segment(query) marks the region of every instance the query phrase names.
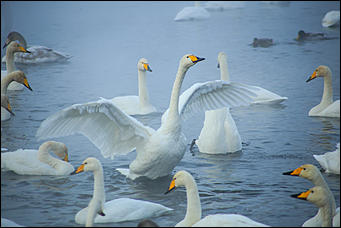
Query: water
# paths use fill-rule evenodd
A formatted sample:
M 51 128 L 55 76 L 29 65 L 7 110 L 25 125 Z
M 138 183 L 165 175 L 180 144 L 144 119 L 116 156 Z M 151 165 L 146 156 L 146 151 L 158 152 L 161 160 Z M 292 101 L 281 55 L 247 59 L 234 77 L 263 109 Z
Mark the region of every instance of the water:
M 148 85 L 151 102 L 160 111 L 148 117 L 138 117 L 142 122 L 156 129 L 160 126 L 161 115 L 167 108 L 179 60 L 186 52 L 207 58 L 189 70 L 183 83 L 182 90 L 189 88 L 193 83 L 219 79 L 220 75 L 217 67 L 217 55 L 221 50 L 227 53 L 231 80 L 263 87 L 288 98 L 283 104 L 272 106 L 257 106 L 236 108 L 231 111 L 243 141 L 243 152 L 227 155 L 204 155 L 196 150 L 193 155 L 188 150 L 171 175 L 154 181 L 145 180 L 133 181 L 127 180 L 114 169 L 127 167 L 135 156 L 135 152 L 114 160 L 104 159 L 97 148 L 85 136 L 77 135 L 53 139 L 65 143 L 69 149 L 71 165 L 78 166 L 87 156 L 95 156 L 102 162 L 105 178 L 106 200 L 128 197 L 156 202 L 175 209 L 171 214 L 152 219 L 162 226 L 173 226 L 185 217 L 186 205 L 185 188 L 180 188 L 167 195 L 163 194 L 168 188 L 172 175 L 179 170 L 187 170 L 194 176 L 199 188 L 203 216 L 216 213 L 237 213 L 272 226 L 298 226 L 317 213 L 317 208 L 308 202 L 294 199 L 289 195 L 309 189 L 312 185 L 308 180 L 281 175 L 307 162 L 319 166 L 313 155 L 335 150 L 336 143 L 340 141 L 340 119 L 307 117 L 309 109 L 319 103 L 322 95 L 323 79 L 317 79 L 308 83 L 304 82 L 318 65 L 329 65 L 333 74 L 334 99 L 340 99 L 340 28 L 322 28 L 321 19 L 327 11 L 341 8 L 338 2 L 291 2 L 287 5 L 272 5 L 259 2 L 247 2 L 245 8 L 211 13 L 211 18 L 205 21 L 173 22 L 176 13 L 194 2 L 5 2 L 1 1 L 1 46 L 9 31 L 15 30 L 23 33 L 29 44 L 47 46 L 74 56 L 69 62 L 62 64 L 16 65 L 27 74 L 33 92 L 26 89 L 21 92 L 8 94 L 16 117 L 1 123 L 1 146 L 13 151 L 22 148 L 38 148 L 41 143 L 36 140 L 35 135 L 41 121 L 56 112 L 73 104 L 96 100 L 100 97 L 111 98 L 116 96 L 137 94 L 137 74 L 136 65 L 139 58 L 144 57 L 148 59 L 153 72 L 148 74 Z M 74 215 L 82 208 L 87 206 L 93 192 L 93 176 L 89 173 L 66 177 L 36 176 L 20 176 L 10 172 L 1 172 L 1 216 L 26 226 L 80 226 L 74 222 Z M 197 138 L 203 125 L 204 115 L 200 113 L 184 124 L 183 129 L 189 144 L 193 138 Z M 335 39 L 297 44 L 293 39 L 301 29 L 310 32 L 323 32 Z M 324 174 L 325 178 L 335 196 L 336 204 L 340 206 L 340 175 Z M 277 45 L 267 48 L 253 48 L 249 45 L 255 37 L 273 38 Z M 137 221 L 114 224 L 95 224 L 107 226 L 136 226 Z

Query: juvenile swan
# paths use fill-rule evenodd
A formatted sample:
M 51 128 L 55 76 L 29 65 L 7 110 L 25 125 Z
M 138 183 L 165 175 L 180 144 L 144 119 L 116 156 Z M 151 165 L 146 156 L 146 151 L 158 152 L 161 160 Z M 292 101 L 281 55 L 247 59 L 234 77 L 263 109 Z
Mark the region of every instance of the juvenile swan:
M 202 219 L 201 218 L 202 213 L 200 199 L 196 182 L 195 181 L 191 174 L 186 171 L 182 170 L 177 172 L 174 176 L 171 182 L 168 191 L 164 194 L 166 194 L 175 189 L 182 186 L 186 187 L 187 203 L 187 209 L 186 214 L 184 219 L 175 225 L 177 227 L 189 227 L 193 226 L 208 227 L 217 227 L 230 226 L 235 227 L 242 226 L 267 227 L 267 225 L 260 223 L 254 221 L 242 215 L 236 214 L 221 214 L 209 215 Z
M 306 81 L 307 82 L 308 82 L 318 77 L 323 77 L 324 81 L 324 88 L 322 98 L 320 104 L 312 108 L 309 112 L 309 116 L 333 117 L 341 118 L 340 117 L 340 100 L 333 101 L 332 77 L 332 74 L 330 69 L 328 66 L 320 65 Z
M 139 95 L 137 96 L 123 96 L 115 97 L 111 100 L 116 106 L 129 115 L 146 114 L 153 112 L 156 112 L 156 108 L 152 105 L 150 104 L 148 91 L 147 87 L 146 76 L 146 71 L 152 72 L 147 59 L 143 58 L 141 58 L 138 62 L 137 66 L 138 72 L 138 83 Z
M 12 152 L 1 153 L 1 169 L 5 170 L 9 170 L 14 172 L 20 175 L 68 175 L 75 170 L 72 165 L 68 163 L 68 152 L 67 148 L 64 143 L 52 141 L 48 141 L 40 145 L 39 150 L 29 149 L 20 149 L 16 151 Z M 54 152 L 60 159 L 55 158 L 49 154 L 50 151 Z
M 130 199 L 128 198 L 121 198 L 105 202 L 104 178 L 102 165 L 99 160 L 93 157 L 90 157 L 83 161 L 83 162 L 71 175 L 83 172 L 92 171 L 94 176 L 94 187 L 93 196 L 87 207 L 81 210 L 76 214 L 75 219 L 76 223 L 81 224 L 86 224 L 86 228 L 92 226 L 96 223 L 107 223 L 137 220 L 155 216 L 159 216 L 167 212 L 173 210 L 162 205 L 146 201 Z
M 187 144 L 186 136 L 181 132 L 181 123 L 192 114 L 196 112 L 219 108 L 229 106 L 248 105 L 251 100 L 249 96 L 254 94 L 252 89 L 240 83 L 228 83 L 220 80 L 201 83 L 196 83 L 182 94 L 179 103 L 179 96 L 183 80 L 188 69 L 205 58 L 201 58 L 188 54 L 181 58 L 176 78 L 174 83 L 170 100 L 169 109 L 164 113 L 162 122 L 160 128 L 156 130 L 144 125 L 139 121 L 123 112 L 113 104 L 110 100 L 102 99 L 98 101 L 81 104 L 76 104 L 62 110 L 44 120 L 39 128 L 37 132 L 37 137 L 41 139 L 49 137 L 58 137 L 78 133 L 82 133 L 87 137 L 100 149 L 103 156 L 114 158 L 115 155 L 126 154 L 136 149 L 137 154 L 135 160 L 130 164 L 129 169 L 118 170 L 132 179 L 143 176 L 152 179 L 164 176 L 169 175 L 184 155 Z

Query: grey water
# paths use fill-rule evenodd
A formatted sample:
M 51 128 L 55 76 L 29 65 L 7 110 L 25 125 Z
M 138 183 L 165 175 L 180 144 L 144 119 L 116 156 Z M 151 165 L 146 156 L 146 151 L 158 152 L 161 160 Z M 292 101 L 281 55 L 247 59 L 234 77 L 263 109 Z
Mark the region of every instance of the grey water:
M 8 92 L 15 116 L 1 123 L 1 147 L 13 151 L 20 149 L 37 149 L 43 141 L 37 141 L 35 134 L 42 121 L 56 112 L 73 104 L 96 100 L 100 97 L 109 98 L 125 95 L 137 95 L 137 60 L 142 57 L 147 58 L 153 72 L 148 72 L 147 81 L 151 102 L 159 111 L 149 116 L 135 116 L 138 120 L 156 129 L 160 126 L 162 113 L 168 108 L 171 91 L 179 61 L 184 54 L 191 53 L 207 59 L 192 67 L 187 73 L 182 86 L 182 92 L 194 83 L 219 79 L 220 75 L 217 65 L 217 55 L 221 50 L 227 54 L 231 80 L 265 88 L 289 99 L 278 105 L 257 105 L 235 108 L 231 110 L 243 142 L 242 151 L 226 155 L 213 155 L 201 154 L 196 147 L 192 154 L 188 149 L 183 158 L 170 175 L 153 181 L 145 179 L 130 181 L 114 169 L 127 168 L 136 155 L 135 151 L 125 156 L 119 156 L 113 160 L 104 158 L 96 147 L 82 134 L 52 139 L 65 143 L 69 150 L 69 161 L 77 168 L 86 157 L 93 156 L 101 160 L 104 170 L 106 200 L 126 197 L 159 203 L 174 209 L 170 214 L 151 219 L 161 226 L 173 226 L 185 217 L 186 209 L 186 196 L 184 187 L 165 195 L 174 172 L 185 169 L 194 176 L 199 189 L 203 217 L 210 214 L 225 213 L 241 214 L 261 223 L 273 226 L 300 226 L 309 218 L 314 216 L 318 209 L 308 202 L 291 198 L 291 194 L 302 192 L 313 186 L 310 182 L 301 178 L 281 175 L 285 172 L 292 170 L 303 164 L 310 163 L 320 167 L 313 155 L 333 151 L 340 140 L 340 119 L 308 117 L 309 110 L 320 102 L 323 90 L 323 81 L 320 77 L 308 83 L 304 82 L 319 65 L 328 65 L 332 71 L 334 100 L 340 99 L 340 28 L 323 28 L 320 21 L 327 11 L 340 9 L 340 3 L 336 1 L 290 2 L 286 4 L 269 4 L 261 2 L 246 2 L 244 8 L 211 12 L 208 20 L 176 22 L 172 19 L 183 7 L 195 5 L 189 1 L 160 2 L 156 1 L 120 2 L 53 2 L 37 1 L 13 2 L 1 1 L 1 48 L 9 31 L 17 31 L 23 34 L 29 45 L 42 45 L 73 55 L 66 63 L 15 65 L 25 72 L 33 91 Z M 93 189 L 93 177 L 90 172 L 73 176 L 27 176 L 1 171 L 1 216 L 24 226 L 81 226 L 74 221 L 75 214 L 89 203 Z M 183 130 L 190 146 L 192 139 L 197 138 L 203 125 L 204 113 L 199 113 L 183 124 Z M 322 32 L 333 39 L 297 43 L 294 39 L 300 29 L 309 32 Z M 335 197 L 337 206 L 340 206 L 340 175 L 322 173 Z M 276 44 L 268 48 L 254 48 L 249 45 L 256 38 L 272 38 Z M 137 226 L 138 220 L 120 223 L 94 224 L 98 226 Z

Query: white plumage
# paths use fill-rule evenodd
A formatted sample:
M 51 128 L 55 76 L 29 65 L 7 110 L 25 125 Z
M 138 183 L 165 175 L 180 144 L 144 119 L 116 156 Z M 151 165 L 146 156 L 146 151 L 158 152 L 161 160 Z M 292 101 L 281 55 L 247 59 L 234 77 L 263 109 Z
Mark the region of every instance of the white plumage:
M 325 27 L 330 27 L 339 25 L 340 21 L 340 11 L 338 10 L 333 10 L 326 13 L 322 20 L 322 26 Z
M 341 174 L 340 173 L 340 143 L 337 143 L 336 150 L 332 152 L 326 152 L 325 154 L 319 155 L 313 155 L 314 157 L 319 163 L 327 173 Z
M 174 19 L 174 21 L 183 21 L 196 20 L 200 20 L 207 19 L 210 17 L 210 13 L 203 7 L 201 7 L 199 2 L 197 0 L 195 3 L 195 6 L 186 7 L 182 9 L 182 10 L 178 12 Z

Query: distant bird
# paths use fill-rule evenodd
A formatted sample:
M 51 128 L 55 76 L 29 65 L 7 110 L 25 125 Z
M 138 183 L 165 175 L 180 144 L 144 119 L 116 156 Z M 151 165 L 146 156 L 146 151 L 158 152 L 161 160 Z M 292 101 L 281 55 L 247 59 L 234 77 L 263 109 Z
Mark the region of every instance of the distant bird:
M 324 27 L 328 27 L 339 26 L 340 22 L 340 11 L 338 10 L 332 10 L 325 14 L 325 15 L 322 20 L 322 26 Z
M 196 20 L 200 20 L 207 19 L 210 17 L 210 13 L 203 7 L 199 5 L 201 4 L 197 1 L 195 1 L 195 6 L 186 7 L 179 11 L 174 19 L 174 21 L 181 21 Z
M 254 38 L 252 45 L 254 47 L 263 47 L 265 48 L 273 45 L 274 43 L 273 44 L 273 39 L 266 38 L 262 38 L 258 39 L 259 38 Z
M 326 38 L 324 33 L 307 33 L 302 30 L 301 29 L 298 33 L 298 35 L 295 40 L 298 41 L 303 41 L 307 40 L 305 41 L 317 40 L 321 40 L 328 39 Z
M 235 9 L 244 8 L 245 6 L 245 2 L 243 1 L 207 1 L 204 7 L 208 10 L 211 11 L 222 11 L 231 9 Z

